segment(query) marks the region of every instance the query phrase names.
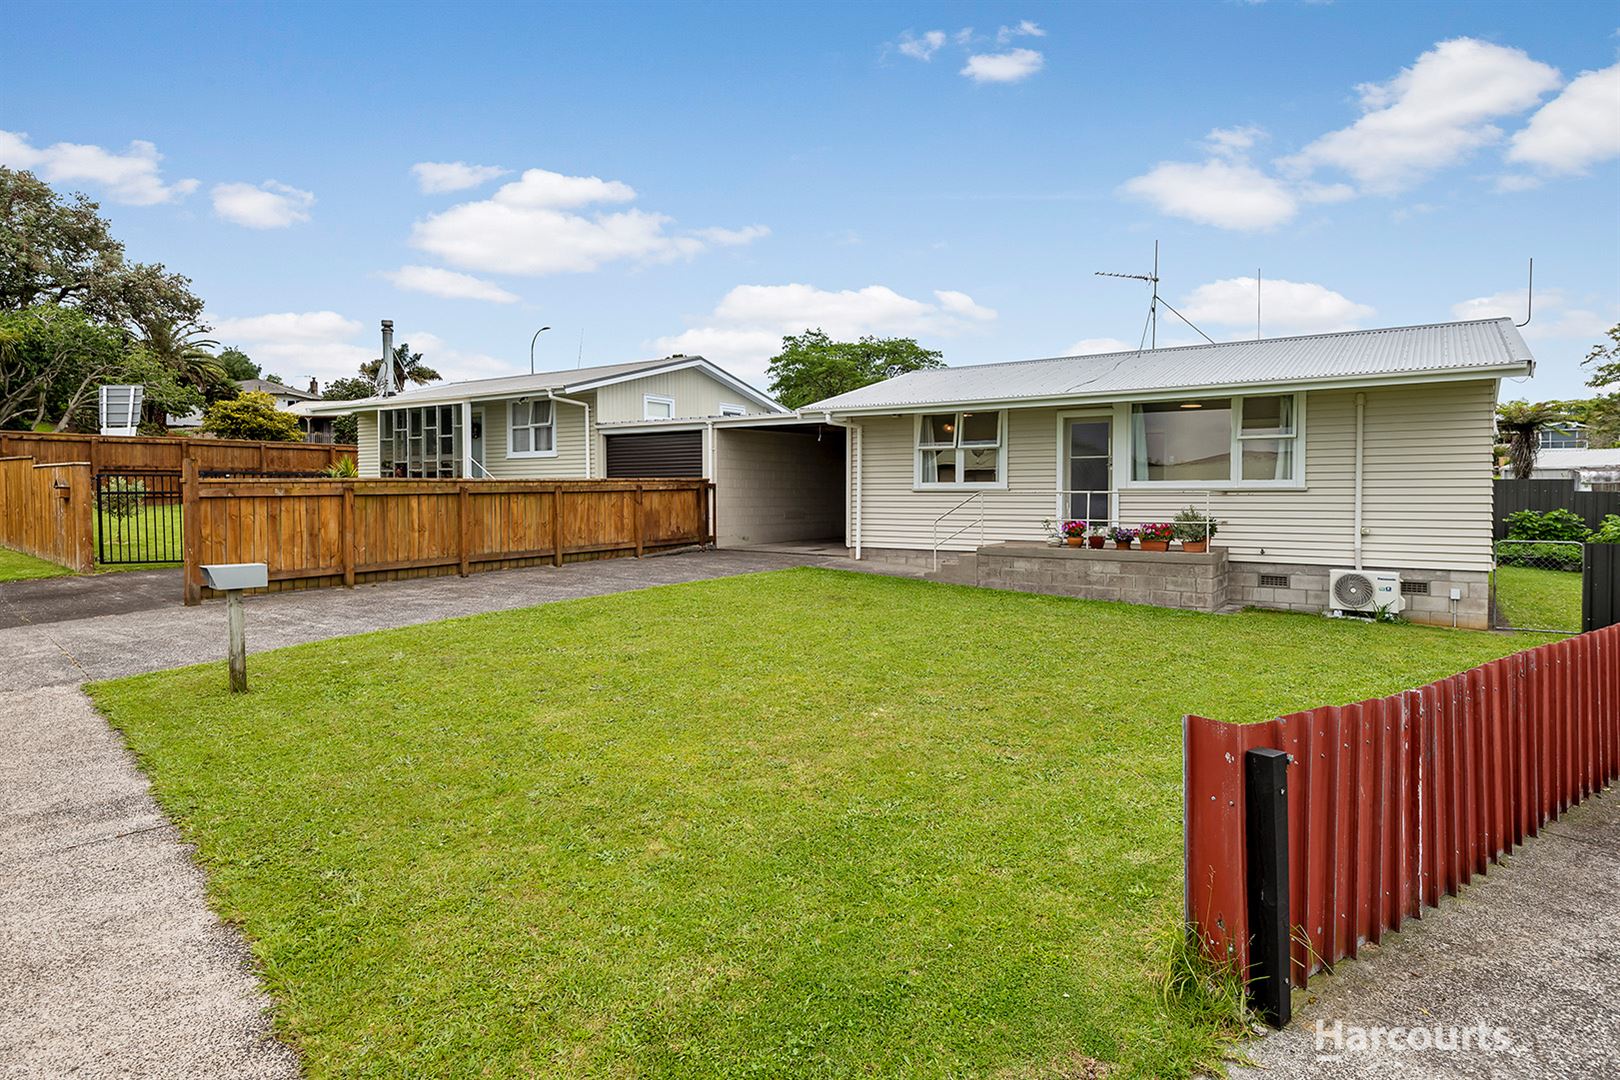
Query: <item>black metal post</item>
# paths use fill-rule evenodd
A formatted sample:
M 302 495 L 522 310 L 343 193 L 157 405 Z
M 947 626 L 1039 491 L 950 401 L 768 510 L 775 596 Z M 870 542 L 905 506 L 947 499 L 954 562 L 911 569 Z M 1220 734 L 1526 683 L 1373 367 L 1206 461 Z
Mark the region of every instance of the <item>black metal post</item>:
M 1270 1026 L 1281 1029 L 1289 1023 L 1291 1016 L 1290 931 L 1289 906 L 1287 783 L 1288 754 L 1274 749 L 1254 749 L 1245 753 L 1247 904 L 1250 944 L 1247 984 L 1251 1003 Z

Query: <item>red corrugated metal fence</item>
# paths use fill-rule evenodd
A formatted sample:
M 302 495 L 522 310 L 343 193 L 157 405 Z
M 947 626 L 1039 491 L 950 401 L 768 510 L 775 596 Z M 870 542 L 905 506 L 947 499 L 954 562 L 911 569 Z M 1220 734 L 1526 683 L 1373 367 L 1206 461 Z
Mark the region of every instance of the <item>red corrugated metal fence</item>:
M 1261 723 L 1236 725 L 1188 715 L 1184 726 L 1186 910 L 1211 956 L 1234 955 L 1247 966 L 1244 752 L 1265 746 L 1287 752 L 1289 901 L 1294 985 L 1303 987 L 1307 974 L 1355 953 L 1362 942 L 1374 942 L 1458 888 L 1561 812 L 1620 777 L 1620 626 L 1612 626 L 1515 654 L 1417 689 L 1351 705 L 1320 708 Z

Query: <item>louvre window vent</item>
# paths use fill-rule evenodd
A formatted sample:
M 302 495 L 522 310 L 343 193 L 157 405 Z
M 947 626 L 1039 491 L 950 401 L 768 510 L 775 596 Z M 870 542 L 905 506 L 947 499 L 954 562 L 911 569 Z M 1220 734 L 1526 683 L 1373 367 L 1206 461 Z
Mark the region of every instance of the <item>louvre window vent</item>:
M 1427 581 L 1414 581 L 1406 580 L 1401 582 L 1401 593 L 1404 595 L 1429 595 L 1430 591 L 1430 583 Z
M 1270 574 L 1261 574 L 1259 580 L 1260 587 L 1277 588 L 1290 588 L 1290 579 L 1288 575 Z

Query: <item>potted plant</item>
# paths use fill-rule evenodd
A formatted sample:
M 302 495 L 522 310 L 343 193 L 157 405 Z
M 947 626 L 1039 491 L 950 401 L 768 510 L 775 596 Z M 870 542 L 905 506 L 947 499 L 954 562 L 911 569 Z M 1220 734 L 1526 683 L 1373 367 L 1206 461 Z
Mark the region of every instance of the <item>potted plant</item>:
M 1088 527 L 1086 522 L 1082 520 L 1070 520 L 1063 523 L 1061 527 L 1061 533 L 1068 545 L 1072 547 L 1079 547 L 1084 543 Z
M 1111 530 L 1110 535 L 1117 549 L 1124 550 L 1130 549 L 1138 534 L 1138 530 L 1124 527 L 1116 527 Z
M 1218 531 L 1218 522 L 1213 518 L 1202 513 L 1191 505 L 1176 514 L 1172 526 L 1175 539 L 1180 541 L 1182 550 L 1189 553 L 1202 553 L 1208 550 L 1210 540 Z
M 1099 549 L 1104 548 L 1108 534 L 1108 528 L 1104 525 L 1095 525 L 1089 530 L 1088 539 L 1089 548 Z
M 1156 523 L 1145 523 L 1137 530 L 1138 538 L 1143 551 L 1168 551 L 1170 542 L 1174 535 L 1174 528 L 1171 523 L 1163 522 Z

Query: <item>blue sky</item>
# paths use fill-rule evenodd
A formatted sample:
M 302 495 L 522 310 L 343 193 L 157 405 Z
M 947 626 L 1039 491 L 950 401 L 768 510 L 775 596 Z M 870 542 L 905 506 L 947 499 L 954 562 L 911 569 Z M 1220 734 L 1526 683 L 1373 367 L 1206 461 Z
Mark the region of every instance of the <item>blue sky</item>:
M 1537 313 L 1526 334 L 1542 365 L 1534 385 L 1504 391 L 1539 398 L 1583 394 L 1579 357 L 1620 314 L 1620 21 L 1612 4 L 1271 3 L 706 5 L 15 4 L 12 21 L 31 28 L 0 43 L 0 160 L 97 197 L 133 256 L 189 274 L 222 336 L 289 380 L 343 375 L 374 354 L 377 320 L 387 317 L 447 375 L 474 377 L 526 370 L 530 333 L 549 324 L 536 353 L 541 369 L 699 352 L 758 382 L 780 334 L 818 325 L 835 334 L 906 334 L 964 365 L 1139 343 L 1147 296 L 1092 271 L 1145 271 L 1160 240 L 1164 295 L 1218 341 L 1252 335 L 1256 267 L 1266 335 L 1522 312 L 1526 258 L 1535 256 Z M 1160 325 L 1160 344 L 1197 340 L 1173 319 Z

